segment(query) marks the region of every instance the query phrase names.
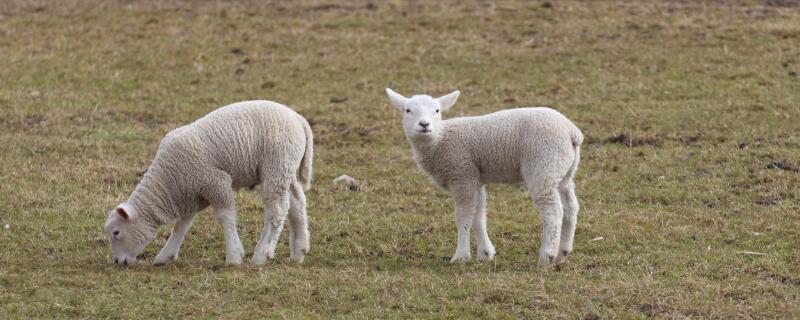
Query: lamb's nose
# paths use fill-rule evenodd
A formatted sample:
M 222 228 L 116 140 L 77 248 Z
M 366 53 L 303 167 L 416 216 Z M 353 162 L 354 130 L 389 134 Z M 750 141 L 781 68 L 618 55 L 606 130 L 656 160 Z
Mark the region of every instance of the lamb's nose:
M 421 126 L 424 128 L 427 128 L 430 124 L 430 122 L 423 120 L 424 121 L 420 121 L 419 124 Z

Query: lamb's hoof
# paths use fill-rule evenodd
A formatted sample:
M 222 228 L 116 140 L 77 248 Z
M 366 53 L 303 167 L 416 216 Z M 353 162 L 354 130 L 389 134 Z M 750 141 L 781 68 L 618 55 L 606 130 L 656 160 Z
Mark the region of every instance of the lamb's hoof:
M 165 265 L 168 263 L 177 259 L 178 258 L 174 255 L 163 256 L 159 255 L 154 260 L 153 265 L 157 267 Z
M 225 264 L 231 266 L 237 266 L 242 264 L 242 258 L 226 258 L 226 260 Z
M 233 266 L 237 266 L 242 264 L 244 256 L 244 251 L 245 250 L 241 249 L 236 251 L 239 251 L 232 254 L 229 254 L 226 258 L 226 265 Z
M 309 238 L 307 233 L 303 236 L 299 236 L 295 238 L 295 240 L 290 242 L 290 259 L 292 262 L 301 263 L 303 262 L 304 258 L 310 250 L 310 243 Z
M 267 256 L 258 254 L 254 254 L 252 259 L 250 259 L 250 262 L 254 263 L 253 264 L 258 266 L 263 265 L 266 263 L 267 263 Z
M 305 256 L 301 255 L 297 256 L 290 256 L 290 261 L 300 264 L 303 263 L 304 259 Z
M 556 256 L 553 254 L 542 253 L 543 254 L 540 254 L 539 260 L 538 262 L 539 266 L 550 266 L 554 264 Z
M 554 264 L 559 265 L 565 263 L 570 252 L 566 250 L 561 250 L 554 260 Z
M 293 262 L 298 263 L 302 263 L 309 249 L 305 248 L 300 250 L 295 250 L 298 252 L 293 252 L 290 256 L 290 260 Z
M 254 254 L 251 260 L 251 262 L 255 265 L 263 265 L 267 263 L 269 261 L 273 259 L 273 257 L 268 254 Z
M 494 248 L 489 247 L 489 248 L 482 249 L 478 249 L 477 256 L 477 260 L 482 262 L 483 261 L 492 261 L 496 253 L 495 252 Z
M 451 258 L 450 262 L 453 263 L 466 263 L 470 261 L 471 260 L 471 256 L 469 252 L 465 253 L 457 253 Z

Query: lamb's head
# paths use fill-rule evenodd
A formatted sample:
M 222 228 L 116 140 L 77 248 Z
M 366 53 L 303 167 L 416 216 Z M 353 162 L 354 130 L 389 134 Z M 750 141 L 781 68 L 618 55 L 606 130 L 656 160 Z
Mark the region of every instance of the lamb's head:
M 460 93 L 459 91 L 455 91 L 442 97 L 436 98 L 426 95 L 417 95 L 407 98 L 387 88 L 386 92 L 392 105 L 403 113 L 403 125 L 405 133 L 408 139 L 415 141 L 420 140 L 425 141 L 429 141 L 435 138 L 439 133 L 439 129 L 441 129 L 442 113 L 450 109 L 455 103 Z
M 157 233 L 157 228 L 143 219 L 130 204 L 123 203 L 109 213 L 104 228 L 110 239 L 111 253 L 116 264 L 127 265 L 131 265 L 136 263 L 137 256 L 141 254 L 148 243 L 154 239 Z

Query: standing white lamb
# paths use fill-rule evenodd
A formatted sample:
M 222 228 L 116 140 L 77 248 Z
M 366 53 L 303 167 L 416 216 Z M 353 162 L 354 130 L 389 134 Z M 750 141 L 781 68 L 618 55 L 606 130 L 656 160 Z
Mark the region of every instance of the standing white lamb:
M 266 218 L 263 231 L 252 258 L 252 263 L 261 264 L 274 257 L 277 242 L 287 215 L 290 223 L 290 259 L 301 263 L 310 246 L 304 190 L 308 190 L 311 180 L 313 156 L 313 137 L 308 121 L 288 107 L 269 101 L 246 101 L 232 104 L 218 109 L 190 124 L 174 130 L 163 139 L 149 168 L 127 201 L 110 212 L 104 227 L 110 238 L 112 256 L 116 264 L 133 264 L 146 245 L 156 237 L 159 226 L 175 222 L 171 235 L 154 261 L 154 265 L 161 265 L 177 258 L 180 246 L 198 212 L 209 206 L 213 207 L 215 216 L 223 228 L 226 245 L 226 264 L 240 265 L 245 253 L 237 232 L 234 191 L 243 187 L 253 188 L 260 184 Z
M 501 111 L 482 116 L 457 118 L 442 120 L 441 114 L 453 106 L 459 95 L 459 90 L 436 99 L 426 95 L 417 95 L 407 98 L 387 88 L 390 103 L 403 112 L 403 125 L 406 136 L 412 147 L 415 161 L 432 179 L 434 183 L 450 192 L 455 202 L 455 217 L 458 233 L 457 248 L 450 262 L 465 262 L 471 260 L 469 230 L 473 229 L 477 244 L 478 260 L 493 260 L 495 250 L 488 236 L 486 224 L 486 183 L 524 183 L 543 221 L 542 241 L 538 263 L 542 265 L 562 263 L 573 248 L 573 239 L 577 220 L 578 204 L 574 189 L 573 178 L 579 162 L 579 151 L 583 138 L 581 131 L 570 121 L 557 111 L 547 108 L 522 108 Z

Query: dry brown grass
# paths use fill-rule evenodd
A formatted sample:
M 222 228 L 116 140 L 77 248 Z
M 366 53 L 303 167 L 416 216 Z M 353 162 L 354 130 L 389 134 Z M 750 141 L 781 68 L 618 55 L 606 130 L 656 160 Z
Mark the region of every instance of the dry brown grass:
M 3 1 L 0 7 L 0 223 L 11 227 L 0 232 L 0 310 L 9 318 L 90 317 L 193 317 L 498 318 L 800 318 L 800 174 L 800 48 L 800 9 L 791 1 L 753 1 L 423 2 L 274 2 Z M 310 119 L 317 137 L 316 184 L 309 195 L 313 251 L 303 266 L 289 264 L 285 245 L 279 248 L 280 259 L 265 267 L 225 268 L 222 233 L 208 213 L 199 218 L 184 245 L 179 263 L 165 267 L 116 268 L 109 263 L 107 242 L 101 228 L 106 212 L 128 195 L 155 152 L 159 139 L 169 130 L 230 102 L 260 98 L 286 103 Z M 577 183 L 582 207 L 574 257 L 559 271 L 534 267 L 540 225 L 528 198 L 518 187 L 490 187 L 490 234 L 500 254 L 494 263 L 451 265 L 443 259 L 455 248 L 450 197 L 433 187 L 414 165 L 398 121 L 381 90 L 388 85 L 400 92 L 442 94 L 458 88 L 463 94 L 450 116 L 475 115 L 515 106 L 546 105 L 562 111 L 583 129 L 587 137 Z M 262 221 L 261 207 L 255 194 L 239 193 L 240 229 L 246 248 L 251 251 Z M 330 180 L 344 173 L 366 182 L 360 192 L 341 191 Z M 163 239 L 145 250 L 151 260 Z M 764 252 L 764 256 L 745 255 L 738 251 Z

